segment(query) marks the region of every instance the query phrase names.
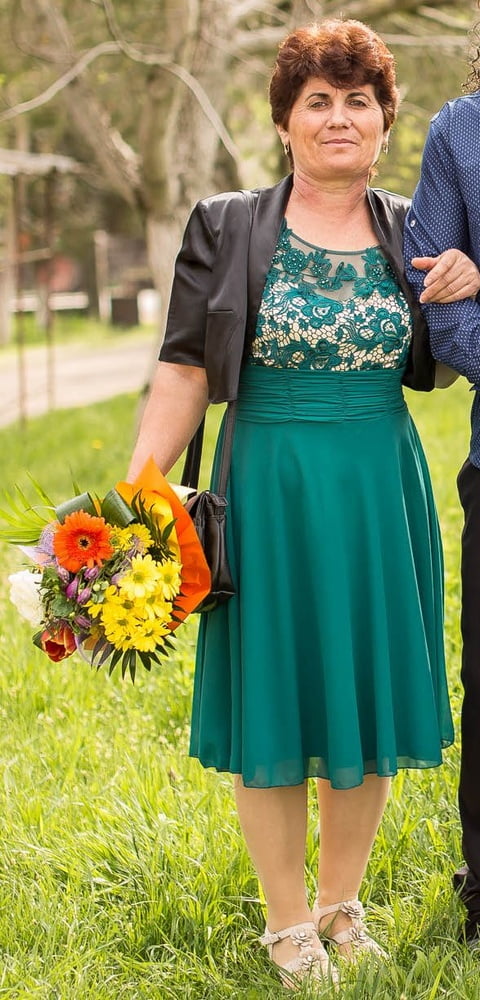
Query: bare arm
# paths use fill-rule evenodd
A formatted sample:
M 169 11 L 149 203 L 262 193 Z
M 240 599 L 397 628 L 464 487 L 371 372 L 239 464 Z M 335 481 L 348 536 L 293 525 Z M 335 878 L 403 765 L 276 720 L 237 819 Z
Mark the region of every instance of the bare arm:
M 208 390 L 205 369 L 190 365 L 183 365 L 166 362 L 159 362 L 142 418 L 138 436 L 127 474 L 127 481 L 132 482 L 151 455 L 162 472 L 167 474 L 187 445 L 201 421 L 208 404 Z

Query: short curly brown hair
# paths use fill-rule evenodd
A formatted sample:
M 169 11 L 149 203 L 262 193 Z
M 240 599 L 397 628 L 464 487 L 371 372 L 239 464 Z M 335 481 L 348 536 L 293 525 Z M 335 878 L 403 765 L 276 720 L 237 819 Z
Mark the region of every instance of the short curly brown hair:
M 368 83 L 372 85 L 377 99 L 383 111 L 385 130 L 389 129 L 395 120 L 399 103 L 399 93 L 396 82 L 394 57 L 378 34 L 361 22 L 350 19 L 326 19 L 295 30 L 286 37 L 280 46 L 270 82 L 269 95 L 273 123 L 287 129 L 291 109 L 304 85 L 310 77 L 323 77 L 333 86 L 344 89 Z

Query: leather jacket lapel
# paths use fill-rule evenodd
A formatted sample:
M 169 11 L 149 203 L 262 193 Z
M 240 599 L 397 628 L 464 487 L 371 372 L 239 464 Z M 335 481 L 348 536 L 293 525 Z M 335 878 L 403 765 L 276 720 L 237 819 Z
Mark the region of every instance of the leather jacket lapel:
M 292 186 L 292 175 L 289 175 L 272 188 L 261 189 L 258 194 L 258 198 L 253 221 L 248 256 L 248 305 L 246 335 L 246 346 L 250 345 L 255 333 L 256 323 L 266 278 L 274 252 L 285 210 Z

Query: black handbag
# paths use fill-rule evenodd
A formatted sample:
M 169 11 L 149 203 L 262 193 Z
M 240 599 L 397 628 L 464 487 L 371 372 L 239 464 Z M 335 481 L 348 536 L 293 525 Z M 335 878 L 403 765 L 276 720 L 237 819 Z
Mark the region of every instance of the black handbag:
M 183 486 L 195 489 L 195 493 L 187 500 L 185 506 L 192 519 L 211 573 L 211 591 L 195 610 L 200 613 L 210 611 L 233 596 L 235 591 L 228 562 L 226 546 L 226 521 L 228 504 L 225 494 L 230 466 L 236 406 L 236 402 L 229 402 L 226 413 L 218 480 L 215 493 L 209 490 L 197 492 L 204 432 L 204 419 L 200 425 L 188 446 L 181 482 Z

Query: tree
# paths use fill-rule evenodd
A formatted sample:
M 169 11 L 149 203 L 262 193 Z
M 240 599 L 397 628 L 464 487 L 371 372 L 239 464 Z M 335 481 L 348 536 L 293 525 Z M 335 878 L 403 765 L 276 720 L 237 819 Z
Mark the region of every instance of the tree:
M 262 108 L 257 124 L 257 135 L 264 126 L 263 159 L 271 175 L 277 168 L 277 157 L 272 155 L 274 135 L 263 98 L 275 48 L 289 27 L 325 15 L 337 15 L 337 2 L 308 0 L 140 0 L 36 0 L 2 0 L 3 37 L 15 41 L 5 54 L 6 82 L 3 93 L 10 104 L 0 115 L 4 130 L 25 114 L 35 123 L 48 121 L 43 131 L 77 147 L 77 151 L 103 189 L 142 216 L 152 271 L 163 304 L 167 303 L 174 259 L 188 212 L 197 199 L 218 188 L 246 184 L 240 149 L 243 141 L 235 111 L 256 101 Z M 445 77 L 445 54 L 453 54 L 457 64 L 471 19 L 471 5 L 464 3 L 445 4 L 432 0 L 427 7 L 418 0 L 346 0 L 341 13 L 372 23 L 395 48 L 408 52 L 431 43 L 433 25 Z

